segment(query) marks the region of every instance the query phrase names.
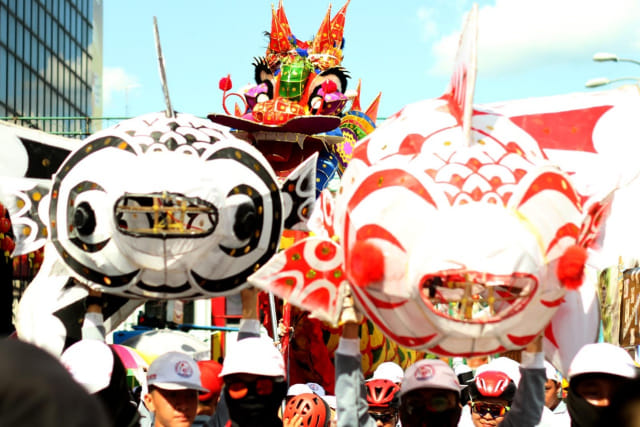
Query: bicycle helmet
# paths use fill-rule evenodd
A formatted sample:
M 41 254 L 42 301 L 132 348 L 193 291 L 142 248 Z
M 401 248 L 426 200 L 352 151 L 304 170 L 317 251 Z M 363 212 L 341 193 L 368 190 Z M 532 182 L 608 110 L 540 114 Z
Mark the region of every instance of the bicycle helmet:
M 303 393 L 291 398 L 286 405 L 284 412 L 283 419 L 291 418 L 297 414 L 302 415 L 303 419 L 301 424 L 305 427 L 328 427 L 330 420 L 330 412 L 328 404 L 319 396 L 314 393 Z
M 371 379 L 365 383 L 367 394 L 367 400 L 369 407 L 384 408 L 399 408 L 399 399 L 398 392 L 400 391 L 400 387 L 389 379 Z
M 502 399 L 512 403 L 516 389 L 516 385 L 507 374 L 499 371 L 484 371 L 476 376 L 474 381 L 471 382 L 468 388 L 470 397 L 472 401 L 477 400 L 482 400 L 483 397 L 494 397 Z

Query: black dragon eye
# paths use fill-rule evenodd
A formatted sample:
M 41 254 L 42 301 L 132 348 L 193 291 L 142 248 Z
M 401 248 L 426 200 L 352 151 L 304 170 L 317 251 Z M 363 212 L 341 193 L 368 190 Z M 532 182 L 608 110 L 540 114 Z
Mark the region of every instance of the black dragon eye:
M 91 235 L 94 231 L 96 227 L 96 221 L 95 214 L 93 210 L 90 205 L 86 202 L 81 202 L 75 209 L 73 219 L 73 224 L 75 228 L 80 235 L 86 236 Z
M 239 205 L 235 214 L 235 221 L 233 227 L 234 233 L 239 240 L 243 240 L 248 239 L 255 230 L 257 226 L 257 213 L 255 207 L 252 203 L 246 202 Z

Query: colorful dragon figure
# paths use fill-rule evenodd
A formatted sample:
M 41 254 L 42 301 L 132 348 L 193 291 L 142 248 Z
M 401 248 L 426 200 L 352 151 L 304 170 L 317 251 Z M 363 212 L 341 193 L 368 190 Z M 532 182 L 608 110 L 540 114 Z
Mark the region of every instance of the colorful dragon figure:
M 385 335 L 399 344 L 445 356 L 489 355 L 523 347 L 545 328 L 565 301 L 576 301 L 566 291 L 581 286 L 588 249 L 602 219 L 601 203 L 586 209 L 569 176 L 548 160 L 537 139 L 501 113 L 472 104 L 475 80 L 477 12 L 474 7 L 462 35 L 456 65 L 449 89 L 442 97 L 408 105 L 356 145 L 352 159 L 345 171 L 336 198 L 324 192 L 319 201 L 317 234 L 278 254 L 248 281 L 312 312 L 315 317 L 336 323 L 344 296 L 349 287 L 359 308 Z
M 17 315 L 17 330 L 22 338 L 34 341 L 44 337 L 53 353 L 60 352 L 69 335 L 56 313 L 84 300 L 89 287 L 137 306 L 144 299 L 192 299 L 232 294 L 246 286 L 246 279 L 277 252 L 283 228 L 299 228 L 309 216 L 315 200 L 315 156 L 300 165 L 281 186 L 264 156 L 249 144 L 234 137 L 226 128 L 188 114 L 178 114 L 168 117 L 163 113 L 153 113 L 125 121 L 89 137 L 61 160 L 51 179 L 3 177 L 0 181 L 0 198 L 10 211 L 16 243 L 14 256 L 45 246 L 44 264 L 22 298 Z M 26 150 L 22 149 L 25 158 L 16 163 L 30 164 L 49 159 L 47 150 Z M 45 158 L 26 159 L 39 154 Z
M 255 59 L 254 63 L 255 85 L 246 89 L 243 94 L 232 94 L 240 97 L 244 104 L 244 111 L 238 111 L 243 118 L 267 125 L 283 125 L 293 118 L 310 115 L 327 116 L 338 116 L 346 106 L 348 99 L 345 94 L 347 86 L 348 72 L 341 67 L 344 39 L 343 35 L 346 13 L 349 1 L 331 19 L 331 5 L 314 39 L 308 43 L 298 40 L 291 31 L 281 0 L 277 8 L 272 10 L 271 32 L 269 34 L 269 44 L 264 57 Z M 224 101 L 230 94 L 225 93 L 231 88 L 230 80 L 222 79 L 220 88 L 225 91 Z M 223 102 L 226 113 L 231 114 L 227 109 Z
M 356 92 L 347 93 L 348 72 L 342 65 L 342 50 L 344 46 L 344 25 L 349 0 L 332 18 L 330 6 L 315 37 L 310 41 L 301 41 L 293 35 L 281 0 L 278 7 L 272 10 L 271 28 L 266 55 L 253 61 L 255 84 L 245 89 L 242 93 L 230 92 L 232 85 L 230 75 L 220 80 L 220 89 L 224 91 L 223 106 L 226 114 L 213 113 L 208 116 L 212 121 L 233 128 L 238 136 L 251 142 L 265 155 L 278 175 L 285 176 L 302 161 L 314 153 L 319 153 L 317 189 L 319 193 L 335 175 L 343 171 L 351 155 L 353 142 L 374 130 L 380 94 L 366 111 L 362 111 L 360 104 L 360 83 Z M 241 100 L 242 108 L 236 102 L 233 114 L 227 107 L 226 102 L 234 97 Z

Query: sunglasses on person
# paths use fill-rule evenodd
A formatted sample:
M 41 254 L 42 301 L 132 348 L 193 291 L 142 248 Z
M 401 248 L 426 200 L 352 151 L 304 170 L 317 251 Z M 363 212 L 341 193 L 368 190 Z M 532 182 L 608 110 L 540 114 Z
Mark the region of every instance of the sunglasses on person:
M 480 402 L 471 402 L 472 412 L 479 414 L 482 416 L 489 414 L 494 418 L 500 417 L 505 415 L 510 409 L 510 407 L 496 403 Z
M 257 380 L 253 381 L 234 380 L 227 385 L 229 396 L 235 400 L 244 398 L 249 392 L 249 390 L 253 390 L 257 395 L 264 396 L 270 395 L 273 391 L 274 387 L 274 380 L 269 378 L 258 378 Z
M 369 412 L 369 414 L 374 420 L 375 421 L 380 421 L 384 424 L 389 423 L 395 416 L 395 414 L 391 413 L 389 413 Z

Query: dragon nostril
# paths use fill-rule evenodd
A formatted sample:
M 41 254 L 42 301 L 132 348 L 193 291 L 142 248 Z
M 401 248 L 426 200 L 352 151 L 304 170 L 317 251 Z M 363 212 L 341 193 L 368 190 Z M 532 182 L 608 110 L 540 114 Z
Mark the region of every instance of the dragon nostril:
M 235 222 L 233 228 L 233 230 L 238 239 L 243 240 L 249 238 L 255 229 L 257 224 L 257 215 L 254 204 L 249 203 L 244 203 L 239 205 L 235 215 Z
M 87 202 L 81 202 L 77 207 L 74 212 L 73 220 L 73 224 L 76 229 L 78 233 L 85 236 L 90 235 L 94 232 L 96 225 L 95 213 L 91 207 Z

